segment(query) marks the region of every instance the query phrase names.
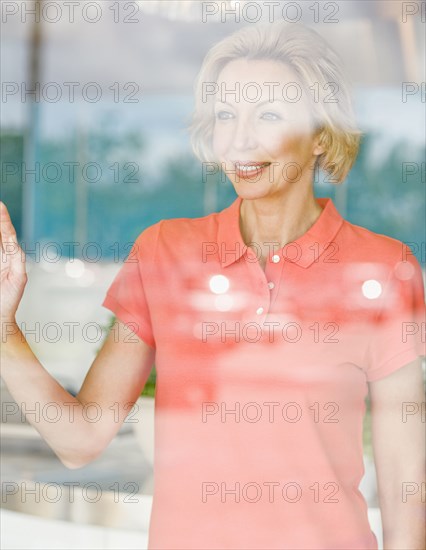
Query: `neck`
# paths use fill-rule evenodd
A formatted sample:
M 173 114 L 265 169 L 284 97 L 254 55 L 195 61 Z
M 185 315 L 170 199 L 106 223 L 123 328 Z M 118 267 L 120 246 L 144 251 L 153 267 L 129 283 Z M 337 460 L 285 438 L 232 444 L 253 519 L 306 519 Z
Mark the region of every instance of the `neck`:
M 293 191 L 279 196 L 272 196 L 249 200 L 243 199 L 240 208 L 240 231 L 245 244 L 256 243 L 262 247 L 266 247 L 265 243 L 274 243 L 274 250 L 279 249 L 303 235 L 315 223 L 322 211 L 313 194 L 311 185 L 305 192 L 301 193 L 300 189 L 294 188 L 298 192 Z

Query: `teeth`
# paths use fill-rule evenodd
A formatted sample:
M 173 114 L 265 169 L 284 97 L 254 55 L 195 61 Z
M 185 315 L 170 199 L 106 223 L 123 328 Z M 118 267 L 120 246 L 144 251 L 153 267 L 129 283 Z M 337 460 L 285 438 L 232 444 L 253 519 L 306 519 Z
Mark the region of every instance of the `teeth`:
M 264 164 L 254 165 L 242 165 L 236 164 L 236 168 L 241 171 L 249 172 L 253 172 L 258 170 L 260 168 L 268 165 L 268 163 L 262 163 Z

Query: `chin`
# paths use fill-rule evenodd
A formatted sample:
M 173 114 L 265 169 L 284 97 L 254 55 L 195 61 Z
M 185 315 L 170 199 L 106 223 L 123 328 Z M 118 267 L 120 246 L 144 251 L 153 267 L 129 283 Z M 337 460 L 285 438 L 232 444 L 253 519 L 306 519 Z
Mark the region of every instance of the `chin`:
M 241 181 L 237 183 L 232 181 L 232 183 L 235 191 L 238 196 L 244 199 L 254 199 L 266 197 L 270 194 L 270 189 L 266 188 L 258 182 L 249 182 Z
M 264 178 L 254 179 L 252 181 L 241 178 L 237 181 L 233 178 L 232 179 L 228 177 L 232 184 L 237 195 L 242 198 L 251 199 L 265 198 L 275 196 L 281 192 L 285 192 L 286 184 L 282 182 L 273 182 L 269 181 L 268 177 Z

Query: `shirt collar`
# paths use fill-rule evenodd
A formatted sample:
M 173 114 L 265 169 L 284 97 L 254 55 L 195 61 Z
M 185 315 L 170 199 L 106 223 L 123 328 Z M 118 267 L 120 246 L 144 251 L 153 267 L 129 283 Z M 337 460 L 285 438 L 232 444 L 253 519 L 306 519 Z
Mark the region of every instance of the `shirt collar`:
M 323 209 L 318 218 L 308 231 L 292 243 L 274 253 L 305 268 L 310 266 L 321 255 L 340 229 L 344 220 L 336 208 L 331 198 L 314 198 Z M 240 205 L 243 199 L 238 196 L 231 205 L 219 212 L 218 225 L 218 241 L 221 265 L 225 267 L 239 260 L 244 253 L 252 255 L 253 251 L 243 242 L 239 226 Z

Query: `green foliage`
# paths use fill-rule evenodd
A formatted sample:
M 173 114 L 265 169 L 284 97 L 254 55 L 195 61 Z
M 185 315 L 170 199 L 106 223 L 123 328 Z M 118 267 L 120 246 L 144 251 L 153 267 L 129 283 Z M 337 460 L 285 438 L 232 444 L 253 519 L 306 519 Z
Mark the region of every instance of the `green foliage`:
M 373 459 L 372 437 L 371 424 L 371 407 L 370 396 L 368 395 L 365 400 L 366 408 L 363 425 L 363 453 Z
M 421 172 L 420 168 L 424 154 L 421 147 L 416 148 L 412 145 L 402 141 L 395 143 L 385 158 L 381 157 L 377 150 L 379 141 L 377 136 L 371 134 L 364 137 L 357 161 L 345 185 L 348 185 L 348 209 L 346 218 L 350 221 L 378 233 L 384 234 L 405 242 L 421 243 L 424 239 L 425 230 L 424 211 L 425 203 L 424 184 L 421 180 Z M 409 161 L 418 165 L 419 169 L 417 174 L 411 176 L 404 173 L 404 164 Z M 419 261 L 423 261 L 419 256 Z
M 155 396 L 156 378 L 156 369 L 155 365 L 154 365 L 152 370 L 147 381 L 143 390 L 140 395 L 146 396 L 153 397 Z
M 76 208 L 83 208 L 87 231 L 77 234 L 88 242 L 96 242 L 101 246 L 103 259 L 112 258 L 120 245 L 120 261 L 129 253 L 125 246 L 134 241 L 141 231 L 161 219 L 204 216 L 205 187 L 209 184 L 216 198 L 216 210 L 221 210 L 237 198 L 230 181 L 220 173 L 208 176 L 207 182 L 203 180 L 202 166 L 190 152 L 165 158 L 152 176 L 145 171 L 146 138 L 139 132 L 130 131 L 114 132 L 114 117 L 107 117 L 100 130 L 76 134 L 63 140 L 50 141 L 44 140 L 39 147 L 39 162 L 43 165 L 54 163 L 64 167 L 64 163 L 79 162 L 81 166 L 88 162 L 98 163 L 102 168 L 102 181 L 84 184 L 83 199 L 77 192 L 77 181 L 70 181 L 66 169 L 58 182 L 40 180 L 36 188 L 37 211 L 37 234 L 34 240 L 53 239 L 60 243 L 74 240 L 76 235 Z M 380 135 L 370 134 L 364 136 L 356 163 L 344 185 L 347 196 L 347 207 L 344 217 L 353 223 L 409 243 L 421 243 L 424 239 L 425 228 L 424 213 L 424 186 L 420 174 L 404 177 L 403 164 L 408 161 L 421 166 L 423 150 L 405 142 L 395 142 L 391 150 L 384 154 Z M 22 134 L 3 131 L 0 137 L 2 153 L 2 181 L 0 196 L 7 205 L 19 237 L 21 233 L 22 211 L 22 178 L 21 169 L 24 151 Z M 316 196 L 330 196 L 335 200 L 336 185 L 316 184 Z M 134 177 L 138 182 L 128 182 L 130 172 L 125 163 L 137 164 L 140 170 Z M 17 174 L 7 175 L 6 170 L 13 163 L 18 167 Z M 116 162 L 120 167 L 118 173 L 111 168 Z M 420 262 L 425 261 L 415 249 Z M 33 182 L 33 176 L 29 175 L 27 180 Z

